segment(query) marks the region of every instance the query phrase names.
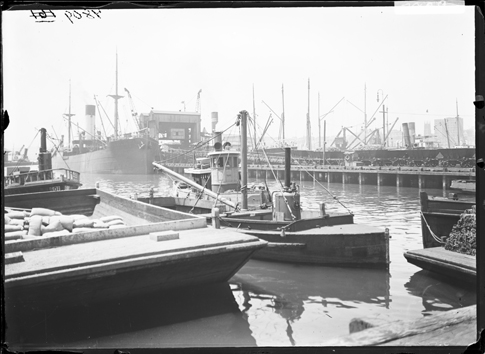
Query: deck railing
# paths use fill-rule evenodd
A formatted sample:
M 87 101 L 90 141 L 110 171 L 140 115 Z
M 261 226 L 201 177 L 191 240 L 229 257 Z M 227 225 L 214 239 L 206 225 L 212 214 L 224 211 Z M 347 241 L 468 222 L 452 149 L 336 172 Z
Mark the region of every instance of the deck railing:
M 39 171 L 32 171 L 25 173 L 15 173 L 4 177 L 4 186 L 7 187 L 11 185 L 24 185 L 27 183 L 43 181 L 50 181 L 55 180 L 68 181 L 80 183 L 80 176 L 79 172 L 60 168 L 62 169 L 55 169 Z

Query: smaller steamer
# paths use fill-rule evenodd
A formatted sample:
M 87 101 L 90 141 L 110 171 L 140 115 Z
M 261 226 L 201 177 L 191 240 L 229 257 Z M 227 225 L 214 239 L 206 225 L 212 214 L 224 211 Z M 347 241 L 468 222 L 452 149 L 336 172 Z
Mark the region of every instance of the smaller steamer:
M 291 148 L 285 148 L 285 181 L 281 191 L 273 193 L 272 213 L 268 217 L 268 213 L 258 212 L 246 212 L 242 211 L 224 215 L 218 218 L 221 226 L 234 228 L 239 232 L 255 236 L 269 243 L 267 247 L 255 253 L 254 258 L 271 261 L 340 266 L 351 266 L 388 267 L 389 261 L 389 235 L 386 231 L 370 226 L 353 224 L 353 213 L 340 213 L 326 214 L 323 202 L 318 211 L 303 211 L 300 202 L 300 194 L 296 185 L 291 183 Z M 241 120 L 242 146 L 246 146 L 247 141 L 245 133 L 247 120 L 247 111 L 242 111 L 239 116 Z M 244 182 L 247 172 L 242 162 L 242 179 Z

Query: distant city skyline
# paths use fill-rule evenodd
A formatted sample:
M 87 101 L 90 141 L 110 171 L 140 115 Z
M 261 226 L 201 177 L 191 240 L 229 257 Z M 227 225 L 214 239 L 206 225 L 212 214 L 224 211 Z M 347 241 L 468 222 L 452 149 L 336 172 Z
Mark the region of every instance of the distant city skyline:
M 474 126 L 474 27 L 473 7 L 457 6 L 422 10 L 387 7 L 311 8 L 165 9 L 153 10 L 101 10 L 98 17 L 79 19 L 74 23 L 58 11 L 53 23 L 38 23 L 29 11 L 5 11 L 3 19 L 4 105 L 12 120 L 4 136 L 5 150 L 18 149 L 25 144 L 31 153 L 38 150 L 37 130 L 44 127 L 55 143 L 61 135 L 68 136 L 65 115 L 71 106 L 74 124 L 83 125 L 85 105 L 99 103 L 107 130 L 111 128 L 106 116 L 113 120 L 113 99 L 107 96 L 115 94 L 115 58 L 118 53 L 118 94 L 123 96 L 119 108 L 122 133 L 133 130 L 132 109 L 139 113 L 149 113 L 151 109 L 167 111 L 194 111 L 199 104 L 203 129 L 211 131 L 211 112 L 218 112 L 220 129 L 232 126 L 240 110 L 255 111 L 259 136 L 268 123 L 267 136 L 277 141 L 284 101 L 285 129 L 287 140 L 306 139 L 307 112 L 310 117 L 313 148 L 317 148 L 325 119 L 328 136 L 336 135 L 343 126 L 358 132 L 364 124 L 366 111 L 370 130 L 382 127 L 382 104 L 388 111 L 387 121 L 390 125 L 397 119 L 396 128 L 405 122 L 415 121 L 422 135 L 422 121 L 455 116 L 457 101 L 465 130 Z M 124 88 L 131 92 L 131 102 Z

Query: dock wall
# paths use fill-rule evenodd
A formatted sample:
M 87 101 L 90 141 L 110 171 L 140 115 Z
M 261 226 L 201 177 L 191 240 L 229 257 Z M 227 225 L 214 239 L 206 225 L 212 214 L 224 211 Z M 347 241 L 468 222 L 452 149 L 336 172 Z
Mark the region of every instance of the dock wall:
M 291 165 L 291 180 L 292 182 L 315 181 L 329 183 L 334 183 L 368 185 L 404 187 L 409 187 L 422 189 L 427 188 L 449 190 L 452 180 L 459 179 L 475 179 L 475 168 L 426 167 L 374 166 L 360 166 L 356 167 L 350 166 L 299 166 Z M 265 179 L 274 180 L 275 177 L 281 180 L 284 180 L 284 165 L 274 165 L 271 168 L 265 165 L 248 165 L 248 171 L 249 177 L 258 180 L 263 180 Z M 173 163 L 165 165 L 179 173 L 183 173 L 184 169 L 192 166 L 188 164 Z

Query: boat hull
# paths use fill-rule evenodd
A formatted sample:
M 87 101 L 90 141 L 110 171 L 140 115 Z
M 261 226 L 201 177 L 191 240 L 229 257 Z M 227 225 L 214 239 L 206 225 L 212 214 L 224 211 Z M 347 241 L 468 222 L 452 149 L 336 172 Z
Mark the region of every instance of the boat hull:
M 442 198 L 428 198 L 427 192 L 422 192 L 420 195 L 421 213 L 421 225 L 423 245 L 424 248 L 437 247 L 444 245 L 438 241 L 431 235 L 433 234 L 439 237 L 448 237 L 450 234 L 454 225 L 458 222 L 461 214 L 467 209 L 471 209 L 475 202 L 467 201 L 454 200 Z
M 58 306 L 71 306 L 81 304 L 90 304 L 104 302 L 122 297 L 165 292 L 175 289 L 200 285 L 226 282 L 247 262 L 255 250 L 262 246 L 261 242 L 251 244 L 236 246 L 203 247 L 189 252 L 176 251 L 172 253 L 158 256 L 144 256 L 121 261 L 106 261 L 102 264 L 86 265 L 61 271 L 52 270 L 28 276 L 7 277 L 5 281 L 5 302 L 10 306 L 19 306 L 28 308 Z
M 189 286 L 226 282 L 247 262 L 254 252 L 266 246 L 266 242 L 250 236 L 242 235 L 232 230 L 216 230 L 208 228 L 204 217 L 179 212 L 118 196 L 96 189 L 78 189 L 80 190 L 36 193 L 6 196 L 5 207 L 29 208 L 41 207 L 60 211 L 64 214 L 82 214 L 96 218 L 117 215 L 128 225 L 117 228 L 97 229 L 62 235 L 31 237 L 6 243 L 5 292 L 7 305 L 33 307 L 66 306 L 116 300 L 121 297 L 168 291 Z M 152 234 L 158 232 L 178 233 L 178 237 L 165 241 L 157 241 Z
M 267 247 L 254 254 L 253 258 L 270 261 L 337 266 L 364 267 L 387 267 L 389 263 L 389 256 L 388 237 L 380 230 L 363 225 L 351 224 L 349 225 L 328 226 L 301 232 L 287 233 L 283 238 L 280 232 L 248 231 L 240 231 L 269 242 Z
M 383 230 L 365 225 L 353 224 L 353 214 L 338 214 L 325 217 L 306 219 L 290 224 L 288 222 L 267 220 L 272 214 L 262 213 L 260 217 L 254 215 L 252 219 L 221 217 L 221 225 L 228 227 L 234 227 L 239 232 L 257 237 L 268 242 L 268 247 L 257 252 L 252 258 L 271 261 L 339 266 L 354 266 L 387 267 L 389 263 L 389 238 Z M 281 228 L 286 227 L 288 231 L 282 232 Z
M 98 190 L 93 188 L 88 189 L 84 189 L 57 191 L 53 192 L 53 191 L 33 193 L 25 193 L 14 195 L 6 195 L 4 198 L 4 206 L 13 208 L 30 209 L 34 207 L 46 208 L 58 211 L 63 214 L 80 214 L 88 216 L 92 215 L 96 206 L 100 201 L 99 197 L 97 194 Z
M 148 142 L 146 138 L 134 138 L 132 139 L 124 139 L 108 142 L 105 149 L 87 152 L 79 154 L 57 154 L 52 157 L 52 162 L 53 168 L 68 168 L 82 173 L 117 174 L 148 174 L 153 173 L 153 168 L 152 163 L 160 159 L 160 151 L 157 142 L 152 139 Z
M 423 249 L 417 250 L 411 250 L 404 253 L 404 256 L 408 262 L 435 274 L 456 282 L 472 284 L 476 283 L 476 257 L 444 249 L 444 239 L 448 237 L 452 231 L 453 227 L 459 220 L 462 213 L 467 209 L 471 209 L 475 202 L 471 202 L 439 198 L 429 198 L 426 192 L 421 192 L 420 196 Z M 442 241 L 440 243 L 432 234 Z
M 45 183 L 40 183 L 20 186 L 10 187 L 4 189 L 4 195 L 20 194 L 25 193 L 32 193 L 54 191 L 69 190 L 78 189 L 81 185 L 80 183 L 67 181 L 45 181 Z
M 421 250 L 414 250 L 403 253 L 408 262 L 428 271 L 435 273 L 461 283 L 476 284 L 476 257 L 446 250 L 442 247 L 434 247 Z

